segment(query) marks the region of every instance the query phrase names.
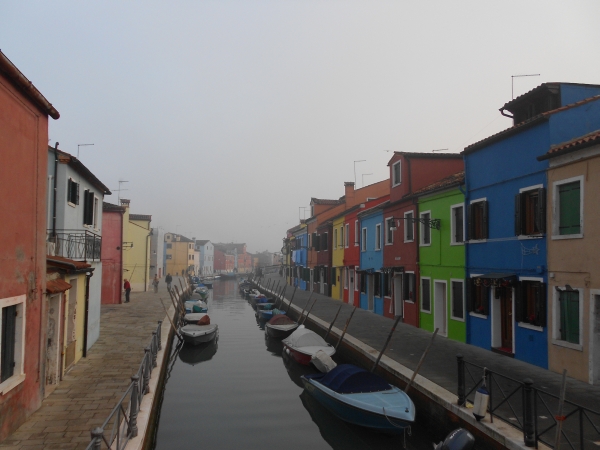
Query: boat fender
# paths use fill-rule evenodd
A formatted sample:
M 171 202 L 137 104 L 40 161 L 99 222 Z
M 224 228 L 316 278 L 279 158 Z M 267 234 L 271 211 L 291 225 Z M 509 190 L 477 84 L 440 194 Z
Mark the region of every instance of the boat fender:
M 441 442 L 435 446 L 434 450 L 468 450 L 472 449 L 475 443 L 475 439 L 473 435 L 468 431 L 462 428 L 458 428 L 450 433 L 443 442 Z
M 489 398 L 489 392 L 485 385 L 476 390 L 473 412 L 473 414 L 477 421 L 479 421 L 485 417 L 488 408 Z

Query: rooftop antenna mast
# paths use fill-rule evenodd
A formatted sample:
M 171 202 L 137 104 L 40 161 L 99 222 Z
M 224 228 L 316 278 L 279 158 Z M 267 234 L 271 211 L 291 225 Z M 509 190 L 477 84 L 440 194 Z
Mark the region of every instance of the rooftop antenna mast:
M 436 152 L 447 151 L 450 149 L 446 148 L 442 148 L 444 149 L 436 149 L 430 151 L 432 152 Z
M 540 76 L 540 74 L 524 74 L 520 75 L 511 75 L 511 83 L 512 99 L 514 99 L 514 78 L 523 77 L 527 77 Z
M 124 183 L 130 182 L 125 180 L 120 180 L 118 181 L 119 185 L 119 189 L 116 189 L 114 190 L 118 192 L 118 203 L 120 206 L 120 195 L 121 191 L 125 191 L 129 189 L 124 189 L 120 186 Z

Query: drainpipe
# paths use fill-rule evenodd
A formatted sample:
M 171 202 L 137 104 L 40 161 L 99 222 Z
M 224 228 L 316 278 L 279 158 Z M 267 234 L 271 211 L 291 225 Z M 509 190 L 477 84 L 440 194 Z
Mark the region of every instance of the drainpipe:
M 464 194 L 464 206 L 465 218 L 467 218 L 467 223 L 463 225 L 466 231 L 466 239 L 464 240 L 465 250 L 465 275 L 467 284 L 470 280 L 469 259 L 469 242 L 470 236 L 468 235 L 469 229 L 468 223 L 469 218 L 468 214 L 469 194 L 467 171 L 467 161 L 465 156 L 463 156 L 465 175 L 464 181 L 465 187 L 464 191 L 460 185 L 459 187 L 460 191 Z M 466 337 L 467 343 L 471 343 L 470 330 L 470 321 L 469 316 L 470 311 L 466 311 L 465 317 L 466 331 Z
M 54 164 L 54 168 L 53 191 L 53 202 L 52 225 L 52 237 L 56 238 L 56 221 L 57 217 L 56 213 L 57 209 L 57 176 L 58 158 L 57 153 L 59 142 L 55 142 L 54 155 L 55 159 Z
M 152 235 L 152 229 L 150 229 L 150 231 L 146 238 L 146 251 L 145 260 L 146 258 L 145 267 L 145 277 L 144 275 L 145 281 L 145 292 L 148 288 L 148 285 L 147 280 L 148 282 L 149 262 L 149 257 L 148 252 L 149 246 L 148 242 Z
M 503 111 L 505 111 L 504 108 L 503 108 L 499 109 L 499 110 L 501 114 L 502 115 L 509 118 L 514 119 L 514 116 L 512 115 L 507 114 Z
M 84 275 L 86 275 L 85 298 L 85 313 L 84 322 L 83 353 L 83 357 L 87 357 L 88 328 L 89 310 L 89 298 L 90 280 L 93 275 L 93 271 L 89 271 Z

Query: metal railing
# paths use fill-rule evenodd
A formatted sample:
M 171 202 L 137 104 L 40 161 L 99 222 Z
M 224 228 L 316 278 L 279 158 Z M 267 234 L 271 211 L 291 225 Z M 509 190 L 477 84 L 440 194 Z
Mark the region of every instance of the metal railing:
M 461 355 L 457 355 L 458 367 L 458 405 L 465 405 L 467 401 L 473 404 L 476 391 L 485 383 L 489 396 L 488 411 L 492 423 L 495 417 L 510 424 L 523 432 L 523 439 L 526 446 L 538 448 L 538 443 L 541 442 L 554 449 L 556 428 L 560 420 L 562 424 L 560 436 L 561 448 L 580 449 L 597 447 L 596 442 L 600 441 L 600 413 L 572 402 L 565 400 L 562 415 L 557 417 L 559 400 L 559 396 L 533 386 L 533 380 L 526 378 L 522 382 L 475 364 L 465 361 Z
M 138 370 L 131 378 L 131 382 L 122 397 L 101 426 L 91 430 L 91 440 L 85 450 L 99 450 L 103 448 L 119 450 L 124 449 L 130 439 L 138 435 L 137 417 L 143 398 L 149 391 L 149 382 L 153 368 L 157 367 L 157 354 L 161 348 L 161 329 L 162 321 L 158 321 L 158 327 L 153 331 L 149 346 L 144 349 L 145 353 Z
M 87 230 L 57 230 L 55 234 L 51 231 L 48 232 L 48 254 L 55 256 L 59 256 L 75 260 L 82 260 L 86 261 L 95 260 L 100 260 L 101 256 L 101 245 L 102 237 Z

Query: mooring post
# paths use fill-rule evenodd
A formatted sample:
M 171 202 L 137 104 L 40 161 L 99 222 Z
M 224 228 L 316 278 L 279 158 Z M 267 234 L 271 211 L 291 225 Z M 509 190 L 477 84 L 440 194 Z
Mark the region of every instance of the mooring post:
M 280 281 L 282 280 L 278 280 L 277 285 L 275 289 L 275 291 L 277 291 L 279 287 Z
M 99 427 L 96 428 L 92 430 L 91 431 L 91 437 L 93 441 L 93 447 L 91 447 L 95 450 L 100 450 L 103 438 L 103 428 Z
M 465 394 L 466 390 L 465 385 L 465 375 L 464 371 L 465 369 L 464 362 L 464 358 L 462 354 L 457 354 L 458 380 L 458 405 L 463 406 L 466 401 Z
M 138 434 L 137 419 L 139 407 L 139 377 L 137 374 L 130 377 L 133 384 L 132 389 L 130 405 L 129 430 L 131 437 L 136 437 Z
M 316 303 L 318 299 L 316 297 L 311 306 L 307 312 L 307 313 L 302 323 L 303 325 L 305 322 L 309 315 L 312 310 L 312 309 Z
M 345 335 L 348 327 L 353 315 L 357 308 L 356 306 L 355 306 L 349 317 L 346 322 L 344 329 L 336 345 L 335 349 L 337 350 Z
M 324 335 L 324 340 L 326 340 L 340 312 L 343 305 L 343 302 L 338 309 L 338 310 L 334 318 L 331 323 L 325 336 Z
M 376 360 L 370 372 L 374 372 L 374 371 L 378 364 L 392 336 L 395 330 L 398 323 L 402 317 L 403 316 L 398 316 L 395 321 L 393 326 L 379 355 Z
M 524 442 L 526 446 L 531 447 L 535 446 L 534 419 L 534 404 L 533 406 L 534 399 L 533 380 L 527 378 L 523 380 L 524 386 L 523 388 L 524 392 L 523 419 L 523 426 Z

